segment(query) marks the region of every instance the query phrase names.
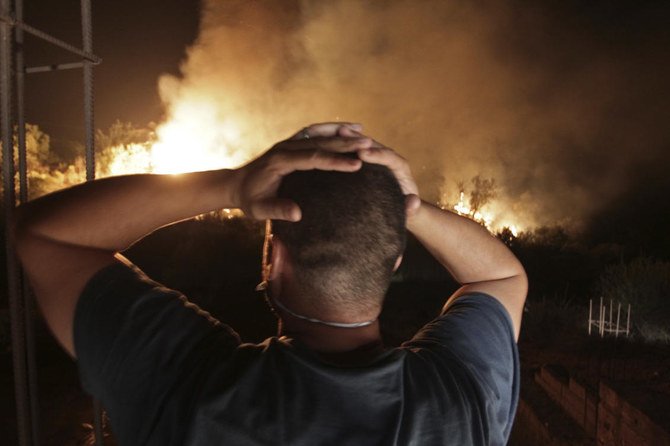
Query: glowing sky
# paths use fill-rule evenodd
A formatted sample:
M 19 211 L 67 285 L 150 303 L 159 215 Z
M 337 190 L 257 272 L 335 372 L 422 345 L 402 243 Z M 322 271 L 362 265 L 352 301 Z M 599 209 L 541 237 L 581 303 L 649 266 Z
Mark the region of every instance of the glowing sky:
M 607 214 L 628 221 L 643 205 L 660 229 L 668 199 L 652 206 L 639 204 L 653 191 L 668 192 L 667 175 L 658 166 L 669 165 L 670 119 L 670 4 L 657 1 L 522 2 L 414 1 L 203 1 L 201 23 L 194 2 L 162 1 L 133 2 L 125 1 L 95 3 L 95 51 L 105 60 L 96 72 L 98 126 L 104 128 L 117 118 L 140 125 L 170 117 L 185 100 L 198 97 L 214 118 L 210 127 L 233 117 L 239 121 L 236 131 L 242 153 L 254 153 L 308 121 L 342 118 L 363 121 L 371 132 L 410 159 L 424 196 L 436 201 L 444 190 L 458 193 L 454 185 L 478 174 L 496 179 L 506 211 L 538 224 L 596 221 L 607 226 Z M 57 88 L 46 94 L 47 75 L 31 81 L 29 120 L 44 127 L 56 142 L 75 138 L 79 131 L 78 74 L 74 72 L 54 75 Z M 56 33 L 73 42 L 79 37 L 76 20 L 61 20 L 68 10 L 39 12 L 36 4 L 26 17 Z M 54 61 L 38 48 L 31 53 L 49 63 Z M 77 1 L 69 9 L 77 17 Z

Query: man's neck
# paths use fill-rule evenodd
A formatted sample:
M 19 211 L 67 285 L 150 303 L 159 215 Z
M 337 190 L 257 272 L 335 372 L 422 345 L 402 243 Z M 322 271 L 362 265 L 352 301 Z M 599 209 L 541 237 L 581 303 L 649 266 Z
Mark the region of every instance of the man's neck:
M 318 353 L 333 354 L 361 353 L 379 345 L 382 343 L 378 320 L 365 327 L 351 328 L 339 328 L 301 320 L 288 315 L 283 318 L 279 334 L 294 338 L 310 349 Z

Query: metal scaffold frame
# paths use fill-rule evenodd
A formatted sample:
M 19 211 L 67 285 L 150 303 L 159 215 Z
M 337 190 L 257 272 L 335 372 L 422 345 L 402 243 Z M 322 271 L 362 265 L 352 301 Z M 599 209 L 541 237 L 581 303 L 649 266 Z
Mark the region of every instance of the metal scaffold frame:
M 34 334 L 34 305 L 33 298 L 21 274 L 10 231 L 17 201 L 15 184 L 14 141 L 18 144 L 19 204 L 28 201 L 28 194 L 24 95 L 26 74 L 77 68 L 83 69 L 83 87 L 86 163 L 86 177 L 89 182 L 95 178 L 93 66 L 100 63 L 101 59 L 93 54 L 91 0 L 81 0 L 82 48 L 71 45 L 23 22 L 23 0 L 0 0 L 0 127 L 3 156 L 3 204 L 4 208 L 8 298 L 9 304 L 18 440 L 19 446 L 38 446 L 40 442 L 39 409 Z M 24 58 L 23 46 L 25 32 L 80 57 L 82 61 L 33 67 L 27 67 Z M 94 419 L 95 445 L 103 445 L 102 408 L 98 402 L 94 400 Z

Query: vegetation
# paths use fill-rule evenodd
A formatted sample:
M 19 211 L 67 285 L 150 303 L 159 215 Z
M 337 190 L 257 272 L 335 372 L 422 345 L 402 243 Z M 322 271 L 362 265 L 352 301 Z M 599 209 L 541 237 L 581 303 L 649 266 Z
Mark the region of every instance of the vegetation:
M 471 179 L 471 190 L 469 196 L 469 202 L 470 212 L 474 215 L 481 211 L 483 207 L 497 196 L 497 186 L 494 178 L 483 178 L 479 175 L 477 175 Z M 465 192 L 465 186 L 463 182 L 458 184 L 461 193 Z
M 523 317 L 521 333 L 521 342 L 529 341 L 538 343 L 542 345 L 552 345 L 569 342 L 568 338 L 578 338 L 582 335 L 586 335 L 586 322 L 588 310 L 582 305 L 577 304 L 569 298 L 553 298 L 542 297 L 529 299 L 526 304 Z
M 626 263 L 622 262 L 608 266 L 599 277 L 596 290 L 598 294 L 615 302 L 620 302 L 624 305 L 631 304 L 634 333 L 648 342 L 655 342 L 670 343 L 670 262 L 662 261 L 646 257 L 640 257 Z
M 57 151 L 52 150 L 50 137 L 36 125 L 26 123 L 26 162 L 27 166 L 28 198 L 33 199 L 56 190 L 80 183 L 86 178 L 84 149 L 80 144 L 73 144 L 66 150 Z M 136 127 L 129 123 L 123 123 L 117 120 L 106 132 L 98 130 L 96 134 L 96 176 L 101 177 L 110 175 L 109 167 L 114 159 L 119 155 L 133 150 L 133 144 L 144 144 L 153 140 L 154 136 L 151 129 Z M 14 160 L 16 176 L 15 180 L 17 191 L 19 190 L 19 178 L 18 171 L 19 163 L 17 146 L 18 142 L 15 136 Z M 0 151 L 0 162 L 3 155 Z

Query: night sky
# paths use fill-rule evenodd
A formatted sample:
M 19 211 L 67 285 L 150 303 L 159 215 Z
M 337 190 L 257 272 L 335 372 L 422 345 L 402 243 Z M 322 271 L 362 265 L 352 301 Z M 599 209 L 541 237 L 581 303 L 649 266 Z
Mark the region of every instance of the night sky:
M 96 126 L 105 130 L 116 118 L 142 126 L 163 120 L 181 100 L 196 97 L 222 122 L 232 115 L 253 123 L 240 131 L 249 145 L 238 150 L 256 151 L 307 122 L 342 118 L 366 123 L 370 132 L 409 158 L 425 198 L 433 200 L 477 174 L 497 179 L 504 211 L 533 225 L 574 224 L 601 241 L 625 239 L 668 257 L 669 185 L 666 169 L 670 164 L 670 2 L 658 1 L 511 1 L 507 2 L 315 1 L 147 1 L 94 2 L 94 49 L 104 62 L 96 69 Z M 52 145 L 68 144 L 82 135 L 79 70 L 32 75 L 28 84 L 28 120 L 38 124 L 52 136 Z M 28 2 L 25 20 L 72 43 L 79 42 L 78 1 L 52 2 Z M 31 65 L 74 60 L 60 52 L 49 52 L 31 39 L 27 47 Z
M 95 68 L 96 127 L 105 129 L 116 120 L 128 121 L 141 125 L 160 120 L 163 114 L 163 108 L 157 92 L 158 77 L 163 73 L 178 74 L 180 61 L 185 57 L 186 48 L 197 36 L 199 15 L 198 2 L 185 0 L 155 0 L 123 1 L 93 1 L 93 41 L 95 54 L 103 59 L 103 63 Z M 81 82 L 81 70 L 29 75 L 27 87 L 29 122 L 37 123 L 50 134 L 57 144 L 64 141 L 82 139 L 83 129 L 81 118 L 83 111 L 80 86 Z M 24 16 L 26 22 L 81 48 L 80 1 L 57 1 L 26 1 Z M 75 61 L 76 57 L 59 50 L 54 50 L 28 35 L 26 47 L 28 66 Z

